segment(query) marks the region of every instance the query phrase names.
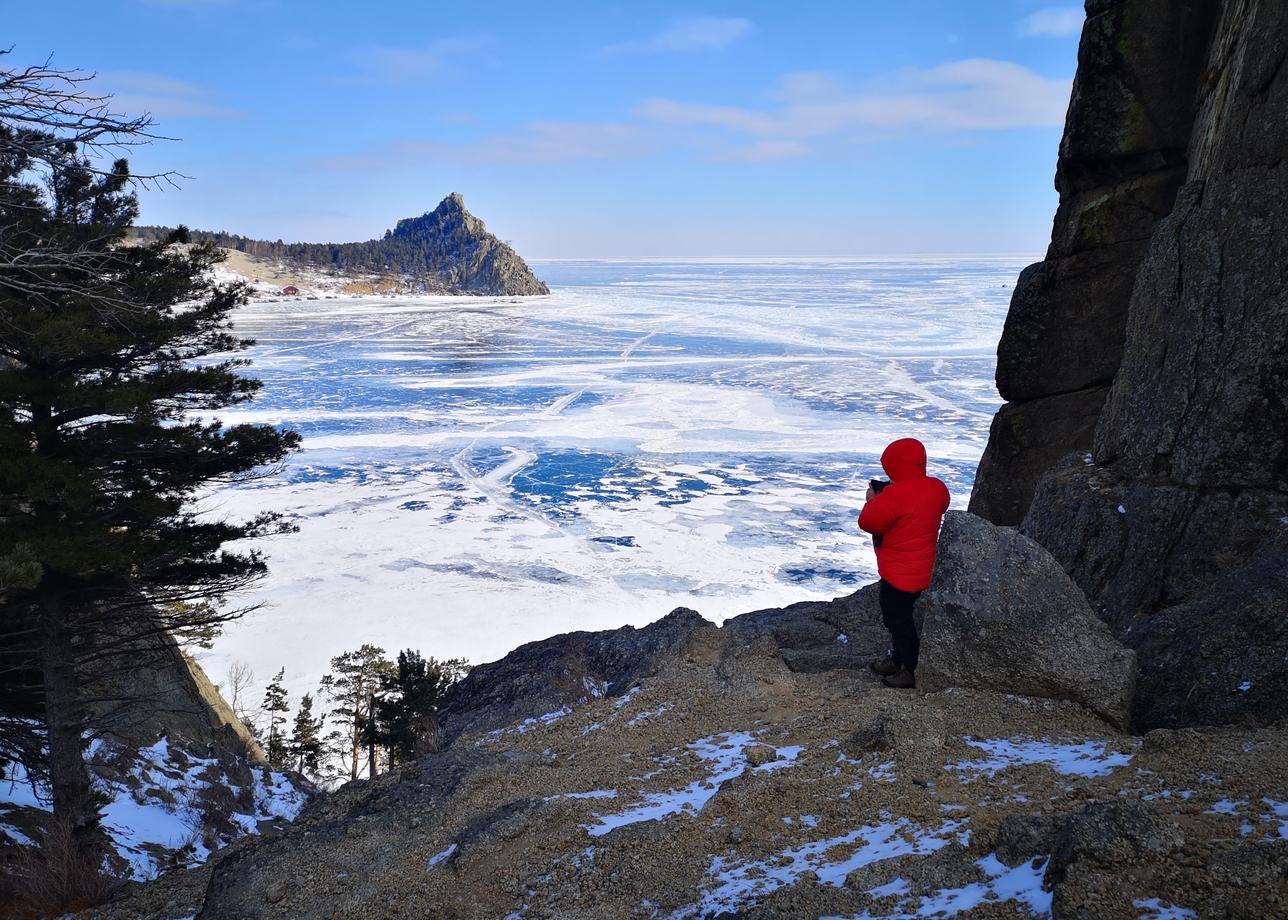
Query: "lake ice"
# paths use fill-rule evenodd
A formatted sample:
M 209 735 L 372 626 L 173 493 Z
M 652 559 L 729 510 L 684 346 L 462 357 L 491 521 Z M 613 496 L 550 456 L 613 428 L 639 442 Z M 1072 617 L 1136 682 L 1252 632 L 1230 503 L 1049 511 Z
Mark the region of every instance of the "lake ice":
M 205 505 L 236 517 L 274 509 L 294 517 L 300 533 L 268 542 L 271 575 L 243 600 L 265 605 L 231 627 L 202 662 L 218 682 L 233 659 L 249 662 L 261 684 L 284 665 L 292 698 L 313 689 L 333 655 L 365 643 L 492 661 L 519 644 L 569 630 L 642 625 L 683 604 L 717 621 L 748 610 L 843 594 L 876 577 L 871 545 L 854 524 L 868 479 L 882 475 L 877 458 L 887 441 L 910 434 L 923 440 L 957 507 L 964 507 L 995 408 L 995 349 L 1013 282 L 1026 256 L 982 258 L 533 263 L 554 292 L 544 298 L 354 298 L 253 303 L 236 314 L 237 330 L 258 340 L 250 356 L 265 388 L 257 402 L 219 417 L 291 425 L 304 435 L 304 447 L 275 478 L 214 493 Z

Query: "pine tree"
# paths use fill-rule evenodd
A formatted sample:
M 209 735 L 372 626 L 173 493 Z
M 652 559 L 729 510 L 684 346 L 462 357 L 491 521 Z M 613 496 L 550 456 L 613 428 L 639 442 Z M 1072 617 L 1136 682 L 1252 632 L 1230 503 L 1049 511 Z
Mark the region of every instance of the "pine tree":
M 102 161 L 112 147 L 146 141 L 149 121 L 115 117 L 104 99 L 86 94 L 84 75 L 30 67 L 0 71 L 0 606 L 0 693 L 19 710 L 37 712 L 46 730 L 43 769 L 47 767 L 55 814 L 71 828 L 76 852 L 94 866 L 102 845 L 98 812 L 83 757 L 88 715 L 86 686 L 106 674 L 129 671 L 140 644 L 181 628 L 200 634 L 242 612 L 204 603 L 254 582 L 267 568 L 259 550 L 226 551 L 226 544 L 290 530 L 273 514 L 238 523 L 199 513 L 193 499 L 209 484 L 243 480 L 279 460 L 298 443 L 298 436 L 264 425 L 223 426 L 208 414 L 252 399 L 260 384 L 238 373 L 245 361 L 227 356 L 251 344 L 230 334 L 228 316 L 248 296 L 244 286 L 214 284 L 210 270 L 222 257 L 211 245 L 186 246 L 183 228 L 149 245 L 123 246 L 138 208 L 127 160 Z
M 286 736 L 284 731 L 289 711 L 288 695 L 283 683 L 284 669 L 282 667 L 266 689 L 263 705 L 268 721 L 267 741 L 265 753 L 270 765 L 278 770 L 287 767 L 290 753 Z
M 306 693 L 302 698 L 300 707 L 295 717 L 292 734 L 289 744 L 289 753 L 296 770 L 311 777 L 319 776 L 323 744 L 321 737 L 322 719 L 313 717 L 313 697 Z
M 383 676 L 375 707 L 374 733 L 379 744 L 387 750 L 393 763 L 407 763 L 438 748 L 438 708 L 446 690 L 468 672 L 468 663 L 463 659 L 438 660 L 433 658 L 424 659 L 418 651 L 409 649 L 399 652 L 396 671 Z
M 393 664 L 386 657 L 385 649 L 365 643 L 358 650 L 342 653 L 331 660 L 332 671 L 322 679 L 322 692 L 337 705 L 330 712 L 339 718 L 349 767 L 349 779 L 357 779 L 360 772 L 360 759 L 365 745 L 368 755 L 368 776 L 375 775 L 377 766 L 376 746 L 372 732 L 373 711 L 382 676 L 393 672 Z

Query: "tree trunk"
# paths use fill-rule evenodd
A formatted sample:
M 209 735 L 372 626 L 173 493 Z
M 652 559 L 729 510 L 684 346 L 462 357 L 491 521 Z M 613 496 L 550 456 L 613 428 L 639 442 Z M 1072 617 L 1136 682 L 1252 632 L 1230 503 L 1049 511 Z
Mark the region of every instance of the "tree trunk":
M 368 699 L 368 756 L 369 778 L 374 778 L 377 774 L 377 765 L 375 731 L 375 703 L 374 694 L 369 694 Z
M 361 744 L 361 734 L 360 697 L 354 699 L 351 759 L 351 779 L 357 779 Z
M 43 650 L 42 660 L 45 712 L 48 736 L 49 764 L 54 815 L 70 829 L 74 850 L 96 868 L 101 854 L 100 816 L 93 800 L 89 775 L 84 758 L 84 713 L 80 700 L 74 652 L 66 619 L 67 609 L 64 598 L 55 592 L 45 594 L 41 604 Z

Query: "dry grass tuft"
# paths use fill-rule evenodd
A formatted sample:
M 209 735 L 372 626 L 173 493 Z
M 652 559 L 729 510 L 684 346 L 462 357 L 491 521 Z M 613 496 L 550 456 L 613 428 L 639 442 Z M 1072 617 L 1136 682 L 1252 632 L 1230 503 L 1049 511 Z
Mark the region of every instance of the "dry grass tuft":
M 47 821 L 40 847 L 20 847 L 0 876 L 0 904 L 5 905 L 5 917 L 15 920 L 30 920 L 59 916 L 105 903 L 122 886 L 120 881 L 104 873 L 100 860 L 83 856 L 73 844 L 72 829 L 66 821 L 51 818 Z

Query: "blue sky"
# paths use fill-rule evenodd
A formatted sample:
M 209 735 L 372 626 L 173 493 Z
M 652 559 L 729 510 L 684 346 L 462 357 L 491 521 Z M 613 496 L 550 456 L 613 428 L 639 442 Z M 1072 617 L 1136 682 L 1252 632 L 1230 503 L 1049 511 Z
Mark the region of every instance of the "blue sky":
M 123 111 L 151 111 L 163 133 L 180 139 L 135 154 L 137 169 L 172 168 L 188 176 L 181 189 L 145 193 L 143 221 L 225 229 L 254 236 L 319 241 L 367 239 L 459 190 L 469 209 L 532 258 L 805 255 L 964 252 L 1039 252 L 1046 247 L 1056 200 L 1051 181 L 1082 20 L 1081 5 L 1022 0 L 942 0 L 727 3 L 466 3 L 249 0 L 109 0 L 26 3 L 7 0 L 0 44 L 16 46 L 10 62 L 24 65 L 53 54 L 56 65 L 92 69 Z

